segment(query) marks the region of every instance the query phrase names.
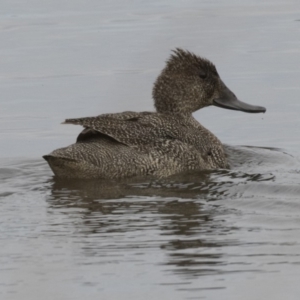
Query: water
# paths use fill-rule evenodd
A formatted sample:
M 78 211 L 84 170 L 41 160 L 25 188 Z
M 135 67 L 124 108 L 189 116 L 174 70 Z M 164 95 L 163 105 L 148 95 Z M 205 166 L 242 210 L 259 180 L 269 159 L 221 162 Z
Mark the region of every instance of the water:
M 32 299 L 177 299 L 298 299 L 300 291 L 300 211 L 299 112 L 300 42 L 299 35 L 300 5 L 297 0 L 257 1 L 150 1 L 74 1 L 70 2 L 29 0 L 25 2 L 2 1 L 0 16 L 1 59 L 0 66 L 1 111 L 0 116 L 0 241 L 0 297 L 5 300 Z M 215 63 L 224 82 L 243 101 L 267 107 L 267 113 L 254 115 L 208 107 L 194 116 L 225 143 L 233 168 L 228 171 L 203 172 L 156 181 L 142 179 L 118 182 L 58 180 L 54 178 L 42 155 L 73 142 L 80 127 L 59 125 L 65 118 L 96 115 L 102 113 L 129 110 L 152 110 L 151 92 L 152 84 L 172 49 L 179 46 L 207 57 Z

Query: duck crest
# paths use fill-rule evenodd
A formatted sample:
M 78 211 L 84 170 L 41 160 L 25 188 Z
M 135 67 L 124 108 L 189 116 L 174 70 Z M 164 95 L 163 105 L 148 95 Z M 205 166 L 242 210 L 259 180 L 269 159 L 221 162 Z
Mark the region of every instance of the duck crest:
M 55 150 L 44 157 L 56 176 L 68 178 L 98 178 L 102 179 L 123 178 L 138 176 L 145 176 L 166 177 L 173 174 L 195 170 L 202 170 L 222 168 L 229 168 L 227 158 L 222 144 L 216 137 L 193 118 L 192 113 L 201 108 L 211 105 L 248 112 L 265 112 L 265 108 L 244 103 L 238 100 L 222 81 L 213 63 L 188 51 L 176 48 L 166 63 L 165 67 L 154 83 L 153 96 L 156 112 L 127 112 L 72 119 L 67 119 L 64 123 L 84 126 L 84 130 L 80 133 L 75 144 Z
M 177 70 L 179 71 L 185 68 L 195 68 L 195 72 L 196 71 L 200 72 L 198 74 L 206 77 L 209 72 L 213 73 L 218 76 L 218 74 L 215 65 L 211 62 L 205 58 L 196 55 L 186 50 L 184 50 L 180 48 L 176 48 L 176 49 L 172 51 L 173 53 L 167 61 L 166 67 L 170 69 Z

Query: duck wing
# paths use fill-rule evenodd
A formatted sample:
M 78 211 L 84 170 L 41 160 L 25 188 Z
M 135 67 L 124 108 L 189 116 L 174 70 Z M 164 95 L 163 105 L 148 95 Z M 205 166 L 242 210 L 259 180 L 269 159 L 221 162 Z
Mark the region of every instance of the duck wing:
M 101 134 L 112 138 L 118 142 L 130 146 L 135 146 L 142 149 L 144 144 L 145 145 L 152 143 L 161 138 L 171 138 L 161 127 L 157 127 L 150 123 L 143 122 L 137 122 L 138 119 L 143 117 L 142 113 L 137 113 L 124 116 L 124 113 L 117 115 L 112 113 L 112 116 L 106 115 L 102 115 L 95 117 L 78 118 L 65 120 L 64 124 L 69 124 L 80 125 L 85 128 L 76 141 L 79 142 L 83 141 L 83 135 L 90 136 Z
M 135 122 L 146 116 L 154 114 L 154 112 L 139 112 L 127 111 L 125 112 L 109 114 L 103 114 L 96 117 L 97 118 L 102 119 L 119 120 Z M 92 139 L 99 139 L 103 138 L 103 132 L 99 131 L 96 130 L 87 126 L 86 128 L 84 125 L 85 129 L 78 135 L 76 142 L 85 142 Z M 64 122 L 64 123 L 69 124 L 75 124 L 80 125 L 77 123 L 68 123 L 66 122 L 70 120 L 69 119 Z

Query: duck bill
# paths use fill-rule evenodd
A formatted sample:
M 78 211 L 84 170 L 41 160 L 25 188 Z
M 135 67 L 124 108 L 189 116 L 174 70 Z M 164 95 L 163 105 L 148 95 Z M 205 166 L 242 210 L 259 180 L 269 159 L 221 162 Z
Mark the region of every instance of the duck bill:
M 237 110 L 250 113 L 264 113 L 266 112 L 266 108 L 260 106 L 256 106 L 245 103 L 237 99 L 237 98 L 234 93 L 229 90 L 223 82 L 222 84 L 222 91 L 220 97 L 213 100 L 213 105 L 224 108 L 233 110 Z

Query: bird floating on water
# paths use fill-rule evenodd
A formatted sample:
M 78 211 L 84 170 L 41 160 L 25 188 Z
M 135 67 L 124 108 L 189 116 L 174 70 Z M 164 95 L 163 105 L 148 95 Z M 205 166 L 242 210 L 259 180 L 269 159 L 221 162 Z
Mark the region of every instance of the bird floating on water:
M 58 149 L 43 157 L 47 162 L 56 176 L 66 178 L 79 178 L 84 179 L 95 178 L 110 179 L 127 178 L 137 176 L 153 176 L 161 178 L 178 173 L 196 170 L 207 170 L 225 168 L 229 168 L 229 164 L 222 144 L 217 137 L 204 127 L 191 114 L 202 108 L 212 105 L 228 109 L 252 113 L 258 113 L 267 111 L 264 107 L 251 105 L 238 100 L 221 79 L 213 63 L 188 51 L 177 48 L 171 55 L 162 71 L 154 83 L 153 94 L 155 112 L 137 112 L 129 111 L 111 114 L 103 114 L 98 116 L 70 119 L 66 119 L 64 123 L 84 126 L 83 131 L 78 135 L 76 143 L 64 148 Z

